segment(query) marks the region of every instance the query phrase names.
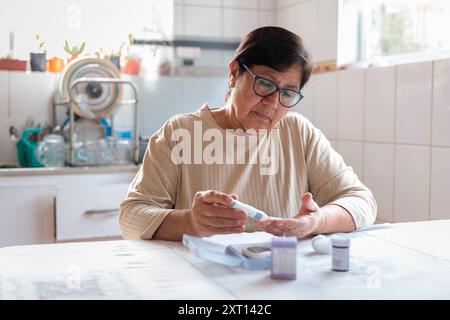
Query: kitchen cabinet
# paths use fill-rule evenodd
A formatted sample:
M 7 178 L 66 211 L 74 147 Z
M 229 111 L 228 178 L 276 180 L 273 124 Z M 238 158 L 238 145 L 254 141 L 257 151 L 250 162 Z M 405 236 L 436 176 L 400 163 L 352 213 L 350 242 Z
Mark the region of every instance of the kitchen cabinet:
M 124 167 L 100 167 L 49 169 L 20 169 L 0 170 L 0 247 L 19 245 L 41 244 L 68 241 L 78 241 L 121 237 L 121 233 L 118 220 L 118 211 L 120 203 L 125 196 L 129 185 L 138 170 L 138 166 L 126 166 Z
M 77 239 L 86 239 L 104 237 L 120 237 L 121 233 L 118 220 L 119 214 L 119 205 L 126 195 L 129 183 L 123 183 L 121 184 L 111 184 L 87 186 L 63 186 L 57 187 L 56 198 L 56 240 L 61 241 Z
M 0 190 L 0 247 L 15 245 L 37 244 L 54 243 L 54 199 L 56 192 L 55 186 L 18 186 L 10 187 L 2 186 Z

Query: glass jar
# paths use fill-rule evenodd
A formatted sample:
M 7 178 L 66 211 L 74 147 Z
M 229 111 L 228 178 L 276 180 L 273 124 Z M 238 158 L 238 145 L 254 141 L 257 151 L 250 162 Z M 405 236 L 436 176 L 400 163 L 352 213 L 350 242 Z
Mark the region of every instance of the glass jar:
M 65 145 L 63 136 L 54 134 L 49 134 L 44 136 L 43 141 L 39 142 L 36 151 L 36 159 L 46 167 L 64 167 L 65 163 Z

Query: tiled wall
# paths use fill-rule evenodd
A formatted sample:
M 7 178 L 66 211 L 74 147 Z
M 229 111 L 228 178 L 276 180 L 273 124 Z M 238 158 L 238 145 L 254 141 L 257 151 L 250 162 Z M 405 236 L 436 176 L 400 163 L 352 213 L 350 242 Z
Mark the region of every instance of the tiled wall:
M 29 59 L 29 52 L 37 50 L 38 43 L 33 36 L 38 32 L 44 42 L 48 58 L 55 56 L 67 58 L 69 55 L 63 49 L 65 39 L 72 46 L 86 42 L 86 48 L 85 53 L 93 53 L 102 48 L 109 54 L 112 50 L 117 51 L 122 43 L 128 41 L 128 34 L 132 33 L 135 37 L 140 38 L 148 36 L 148 32 L 144 32 L 145 29 L 149 30 L 157 28 L 158 31 L 167 36 L 171 36 L 173 32 L 173 22 L 172 17 L 173 6 L 171 0 L 91 0 L 60 0 L 56 1 L 48 0 L 36 1 L 20 0 L 1 1 L 0 18 L 0 55 L 3 56 L 8 53 L 9 45 L 9 31 L 15 31 L 15 56 L 22 59 Z
M 250 31 L 261 26 L 274 25 L 274 0 L 174 0 L 174 26 L 173 28 L 175 37 L 203 37 L 217 39 L 222 39 L 239 40 Z M 208 50 L 202 50 L 201 58 L 195 60 L 195 66 L 211 66 L 220 67 L 227 66 L 232 59 L 234 51 Z
M 167 119 L 176 114 L 198 110 L 206 102 L 213 106 L 219 106 L 223 105 L 224 96 L 227 89 L 227 79 L 223 77 L 164 77 L 160 78 L 150 77 L 132 77 L 123 75 L 123 79 L 131 79 L 137 86 L 139 90 L 139 117 L 140 135 L 149 136 L 159 129 Z M 17 162 L 16 144 L 9 138 L 9 127 L 13 125 L 21 132 L 28 118 L 32 118 L 35 124 L 51 123 L 53 111 L 53 98 L 59 83 L 59 77 L 52 73 L 10 72 L 0 71 L 0 164 L 13 163 Z M 115 127 L 132 127 L 134 109 L 129 106 L 122 106 L 115 117 Z M 61 106 L 57 114 L 64 119 L 65 110 Z M 133 98 L 126 93 L 123 100 Z
M 301 112 L 326 134 L 336 149 L 353 168 L 364 183 L 372 189 L 378 202 L 379 208 L 378 220 L 382 221 L 395 222 L 450 218 L 447 202 L 450 185 L 450 59 L 363 70 L 348 70 L 314 75 L 304 90 L 305 98 L 295 111 Z
M 54 91 L 56 87 L 56 75 L 48 73 L 38 73 L 10 72 L 0 71 L 0 163 L 14 163 L 18 160 L 14 142 L 10 139 L 9 132 L 9 127 L 13 125 L 18 128 L 23 128 L 27 119 L 32 118 L 37 123 L 43 123 L 51 120 L 51 104 Z
M 273 25 L 274 21 L 274 0 L 174 0 L 174 34 L 178 36 L 201 36 L 205 37 L 240 38 L 248 32 L 260 26 L 269 25 Z
M 337 60 L 338 26 L 339 0 L 277 0 L 275 3 L 275 23 L 279 26 L 284 27 L 297 33 L 304 39 L 306 48 L 310 51 L 312 57 L 315 62 L 333 60 Z

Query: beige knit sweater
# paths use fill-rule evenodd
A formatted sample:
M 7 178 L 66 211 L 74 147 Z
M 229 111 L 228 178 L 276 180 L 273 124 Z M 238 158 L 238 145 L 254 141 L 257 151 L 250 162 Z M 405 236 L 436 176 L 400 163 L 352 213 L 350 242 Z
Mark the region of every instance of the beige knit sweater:
M 208 106 L 204 106 L 196 112 L 174 116 L 159 130 L 151 137 L 140 169 L 130 186 L 126 198 L 121 204 L 120 225 L 125 239 L 150 239 L 168 214 L 177 209 L 190 209 L 197 191 L 212 190 L 237 194 L 240 200 L 276 217 L 291 217 L 299 211 L 301 204 L 301 196 L 306 192 L 311 192 L 318 205 L 333 204 L 341 206 L 351 214 L 358 229 L 371 224 L 375 221 L 377 207 L 371 191 L 362 184 L 351 168 L 345 164 L 342 158 L 332 147 L 324 135 L 299 113 L 289 112 L 269 134 L 258 136 L 259 141 L 266 141 L 265 146 L 275 146 L 279 153 L 273 152 L 269 154 L 262 152 L 259 143 L 257 149 L 251 140 L 255 135 L 244 133 L 226 133 L 215 121 Z M 250 232 L 256 230 L 256 223 L 249 219 L 245 229 Z M 222 134 L 223 140 L 211 138 L 211 134 L 205 138 L 202 133 L 208 132 L 213 134 Z M 211 151 L 213 141 L 217 143 L 215 152 Z M 191 150 L 184 148 L 181 152 L 182 146 L 191 145 Z M 217 150 L 223 150 L 222 156 Z M 278 156 L 279 161 L 274 160 Z

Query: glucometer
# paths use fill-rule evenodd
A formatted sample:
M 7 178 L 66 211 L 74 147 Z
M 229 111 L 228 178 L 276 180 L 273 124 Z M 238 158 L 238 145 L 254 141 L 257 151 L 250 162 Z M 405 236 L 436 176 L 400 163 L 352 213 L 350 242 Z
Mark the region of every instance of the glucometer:
M 246 257 L 254 259 L 260 259 L 270 257 L 271 253 L 271 249 L 270 246 L 250 246 L 242 249 L 242 252 Z
M 212 242 L 207 239 L 185 234 L 184 233 L 182 242 L 187 247 L 198 257 L 209 261 L 232 267 L 242 267 L 249 270 L 269 269 L 271 265 L 271 257 L 270 253 L 271 247 L 271 242 L 247 243 L 238 243 L 230 244 L 225 247 Z M 250 251 L 258 252 L 257 255 L 265 251 L 264 255 L 257 258 L 250 257 L 245 254 L 250 248 Z
M 268 219 L 268 215 L 262 211 L 255 208 L 247 204 L 241 202 L 237 200 L 233 200 L 233 202 L 230 206 L 230 208 L 237 208 L 246 210 L 248 216 L 256 220 L 261 221 L 267 219 Z

